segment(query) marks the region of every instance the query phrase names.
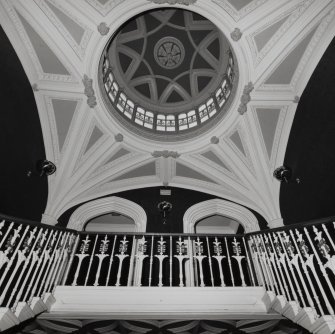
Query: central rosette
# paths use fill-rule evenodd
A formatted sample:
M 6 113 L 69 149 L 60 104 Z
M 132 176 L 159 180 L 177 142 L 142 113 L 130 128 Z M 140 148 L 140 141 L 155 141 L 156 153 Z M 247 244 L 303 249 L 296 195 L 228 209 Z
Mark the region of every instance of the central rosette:
M 171 37 L 164 37 L 157 42 L 154 49 L 154 56 L 157 63 L 162 67 L 166 69 L 173 69 L 177 67 L 181 64 L 184 59 L 185 55 L 185 50 L 181 42 L 177 38 Z

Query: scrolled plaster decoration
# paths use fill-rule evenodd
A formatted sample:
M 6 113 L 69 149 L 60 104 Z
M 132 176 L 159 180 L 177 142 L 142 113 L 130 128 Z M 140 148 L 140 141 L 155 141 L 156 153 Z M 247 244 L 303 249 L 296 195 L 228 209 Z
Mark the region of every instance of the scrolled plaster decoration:
M 33 83 L 35 84 L 31 84 L 33 85 L 31 86 L 33 91 L 35 92 L 39 91 L 39 89 L 37 83 Z
M 232 218 L 240 223 L 244 227 L 245 233 L 247 233 L 260 230 L 257 219 L 251 211 L 242 206 L 232 202 L 227 201 L 220 199 L 213 199 L 198 203 L 190 207 L 185 213 L 183 219 L 183 233 L 194 233 L 194 228 L 196 223 L 200 220 L 209 216 L 217 214 Z
M 174 5 L 178 4 L 181 5 L 185 5 L 187 6 L 196 3 L 197 0 L 147 0 L 156 4 L 165 4 Z
M 294 97 L 293 102 L 295 103 L 299 103 L 300 99 L 301 98 L 297 95 L 295 96 Z
M 247 105 L 251 99 L 250 94 L 254 87 L 251 81 L 246 85 L 245 85 L 242 96 L 241 95 L 240 102 L 241 102 L 238 108 L 238 112 L 242 115 L 247 111 Z
M 122 142 L 124 140 L 124 136 L 120 133 L 119 133 L 115 135 L 114 138 L 116 142 Z
M 232 39 L 232 40 L 236 42 L 237 41 L 242 37 L 242 33 L 240 29 L 239 28 L 235 28 L 233 32 L 232 31 L 230 35 Z
M 82 205 L 74 211 L 70 218 L 68 223 L 67 228 L 73 229 L 81 232 L 84 228 L 86 223 L 93 218 L 101 215 L 109 213 L 113 211 L 123 214 L 133 219 L 135 223 L 135 232 L 145 232 L 146 228 L 147 218 L 146 214 L 143 208 L 137 204 L 133 202 L 116 196 L 111 196 L 113 197 L 108 197 L 91 201 L 86 203 Z
M 219 142 L 219 138 L 215 136 L 213 136 L 212 138 L 211 136 L 210 143 L 213 144 L 218 144 Z
M 158 158 L 160 157 L 167 158 L 171 157 L 175 159 L 181 156 L 180 155 L 178 152 L 174 151 L 162 150 L 164 151 L 154 151 L 152 154 L 153 157 Z
M 97 27 L 98 32 L 103 36 L 107 35 L 109 33 L 110 29 L 105 22 L 101 22 Z
M 85 74 L 82 81 L 84 85 L 85 88 L 84 92 L 87 97 L 87 104 L 88 104 L 90 108 L 94 108 L 97 104 L 95 94 L 93 87 L 93 80 L 91 79 Z

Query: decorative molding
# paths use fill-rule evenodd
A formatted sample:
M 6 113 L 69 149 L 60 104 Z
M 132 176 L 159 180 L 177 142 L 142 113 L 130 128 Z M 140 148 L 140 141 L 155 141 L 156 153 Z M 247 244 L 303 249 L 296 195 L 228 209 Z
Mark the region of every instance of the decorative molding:
M 90 5 L 102 15 L 105 16 L 113 9 L 118 5 L 126 0 L 110 0 L 103 4 L 97 0 L 86 0 L 86 2 Z
M 88 98 L 87 100 L 87 104 L 88 104 L 90 108 L 94 108 L 97 104 L 97 103 L 94 90 L 93 87 L 93 80 L 91 79 L 85 74 L 82 80 L 83 83 L 85 88 L 84 93 Z
M 68 10 L 65 8 L 59 5 L 59 2 L 54 0 L 48 0 L 53 6 L 57 7 L 57 9 L 64 13 L 70 19 L 82 28 L 84 31 L 83 35 L 81 39 L 80 44 L 77 43 L 74 38 L 55 14 L 51 8 L 47 4 L 46 0 L 34 0 L 43 11 L 49 19 L 59 31 L 67 42 L 79 57 L 81 59 L 83 59 L 85 55 L 85 51 L 92 35 L 92 31 L 87 26 L 83 25 L 83 22 L 81 21 Z
M 174 5 L 178 4 L 181 5 L 185 5 L 187 6 L 196 3 L 197 0 L 146 0 L 152 2 L 156 4 L 165 4 Z
M 101 22 L 97 27 L 98 32 L 103 36 L 107 35 L 109 33 L 110 29 L 105 22 Z
M 123 142 L 124 138 L 124 136 L 120 133 L 119 133 L 115 135 L 114 138 L 116 142 Z
M 174 151 L 162 150 L 164 151 L 154 151 L 151 155 L 156 158 L 163 157 L 163 158 L 167 158 L 171 157 L 175 159 L 181 156 L 180 155 L 178 152 Z
M 227 201 L 220 199 L 211 199 L 213 200 L 204 201 L 194 205 L 189 208 L 185 213 L 183 219 L 183 233 L 194 233 L 194 228 L 197 222 L 202 219 L 209 216 L 216 214 L 222 215 L 233 219 L 237 221 L 244 227 L 245 233 L 249 232 L 258 231 L 260 230 L 257 219 L 251 211 L 242 206 L 232 202 Z
M 39 91 L 38 84 L 37 83 L 33 83 L 31 86 L 33 91 L 35 92 Z
M 294 97 L 293 102 L 295 103 L 299 103 L 300 99 L 301 98 L 297 95 L 295 96 Z
M 213 136 L 212 138 L 211 136 L 210 143 L 213 144 L 218 144 L 219 142 L 219 138 L 217 136 Z
M 232 40 L 236 42 L 237 41 L 242 37 L 242 33 L 240 29 L 239 28 L 235 28 L 234 31 L 232 31 L 230 35 L 232 39 Z
M 143 208 L 137 204 L 133 202 L 116 196 L 112 196 L 91 201 L 86 203 L 82 205 L 74 211 L 70 218 L 68 223 L 67 228 L 73 229 L 78 231 L 82 231 L 89 220 L 95 217 L 114 211 L 125 215 L 133 219 L 135 223 L 135 232 L 146 232 L 147 217 L 145 212 Z
M 251 99 L 250 94 L 254 87 L 252 82 L 250 82 L 244 87 L 242 97 L 241 95 L 240 102 L 241 102 L 238 108 L 238 112 L 242 115 L 247 111 L 247 105 L 250 101 Z
M 268 0 L 255 0 L 243 7 L 238 11 L 229 2 L 225 0 L 212 0 L 212 2 L 213 2 L 222 8 L 236 21 L 238 21 L 257 8 L 267 1 Z
M 26 49 L 30 59 L 35 67 L 36 73 L 39 80 L 51 81 L 71 83 L 78 82 L 76 78 L 72 75 L 72 71 L 69 70 L 69 65 L 62 62 L 62 64 L 70 74 L 68 75 L 48 73 L 44 72 L 41 65 L 36 52 L 26 31 L 18 15 L 18 13 L 6 0 L 2 4 L 6 10 L 16 29 Z M 58 54 L 54 52 L 54 48 L 50 46 L 40 34 L 36 31 L 35 27 L 32 27 L 35 31 L 50 49 L 59 60 Z M 29 25 L 31 24 L 27 21 Z

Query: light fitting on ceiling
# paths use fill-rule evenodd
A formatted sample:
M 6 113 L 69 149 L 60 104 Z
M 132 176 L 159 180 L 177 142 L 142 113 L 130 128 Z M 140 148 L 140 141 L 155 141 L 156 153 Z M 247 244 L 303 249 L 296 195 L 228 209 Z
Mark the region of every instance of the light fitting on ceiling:
M 172 209 L 172 205 L 171 203 L 166 201 L 163 201 L 159 203 L 157 207 L 158 209 L 161 213 L 163 217 L 163 224 L 166 224 L 167 222 L 168 214 Z
M 56 167 L 54 163 L 50 161 L 46 160 L 39 160 L 38 162 L 37 160 L 36 168 L 40 176 L 46 175 L 48 176 L 54 174 L 56 170 Z
M 273 175 L 275 178 L 281 182 L 285 182 L 288 183 L 292 175 L 292 173 L 291 169 L 285 166 L 280 166 L 274 170 Z

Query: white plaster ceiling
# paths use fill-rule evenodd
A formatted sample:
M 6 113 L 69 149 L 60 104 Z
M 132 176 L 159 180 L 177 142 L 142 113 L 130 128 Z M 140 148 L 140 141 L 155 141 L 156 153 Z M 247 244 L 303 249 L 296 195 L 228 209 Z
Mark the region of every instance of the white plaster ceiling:
M 57 172 L 49 178 L 49 195 L 45 213 L 52 224 L 67 209 L 81 202 L 129 189 L 166 184 L 202 191 L 219 196 L 256 210 L 268 220 L 271 227 L 282 223 L 279 205 L 279 182 L 272 177 L 273 170 L 283 163 L 288 138 L 298 101 L 315 67 L 335 33 L 335 2 L 331 0 L 266 0 L 258 1 L 198 0 L 194 5 L 177 7 L 195 11 L 211 20 L 228 38 L 236 55 L 240 73 L 236 95 L 226 116 L 210 130 L 194 138 L 174 143 L 150 140 L 136 136 L 112 118 L 107 111 L 100 95 L 97 79 L 100 56 L 110 36 L 120 25 L 133 16 L 147 10 L 161 7 L 146 0 L 88 0 L 84 1 L 38 0 L 2 0 L 0 4 L 0 22 L 14 47 L 33 87 L 42 127 L 47 158 L 56 163 Z M 250 81 L 254 87 L 250 94 L 250 101 L 246 104 L 242 97 L 244 88 Z M 85 87 L 82 80 L 85 74 L 93 80 L 91 90 Z M 230 35 L 237 27 L 243 35 L 236 42 Z M 98 31 L 98 25 L 109 27 L 105 36 Z M 247 105 L 247 111 L 242 115 L 237 112 L 241 104 Z

